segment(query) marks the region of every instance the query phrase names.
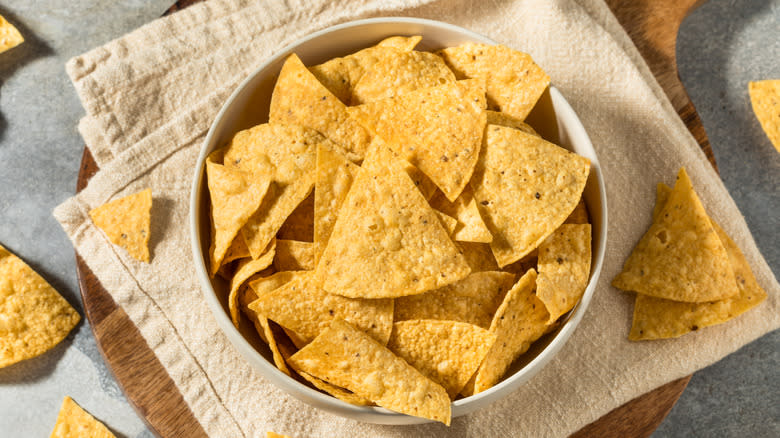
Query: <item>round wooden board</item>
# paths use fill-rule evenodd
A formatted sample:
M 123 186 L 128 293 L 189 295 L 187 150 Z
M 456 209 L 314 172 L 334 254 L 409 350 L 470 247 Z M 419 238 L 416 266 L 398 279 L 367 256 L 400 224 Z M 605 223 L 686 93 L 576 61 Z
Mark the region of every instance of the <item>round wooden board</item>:
M 89 268 L 77 254 L 76 259 L 79 286 L 86 314 L 101 352 L 131 404 L 151 429 L 159 436 L 206 437 L 205 432 L 197 421 L 169 376 L 126 313 L 118 307 L 110 295 L 102 286 Z M 704 0 L 606 0 L 608 4 L 636 45 L 687 127 L 699 143 L 713 167 L 717 168 L 712 150 L 700 119 L 678 76 L 675 53 L 677 34 L 683 19 Z M 647 437 L 655 430 L 671 409 L 686 387 L 691 375 L 669 383 L 637 398 L 614 410 L 572 435 L 578 438 L 597 436 L 602 438 L 631 436 L 636 437 Z M 85 147 L 77 184 L 77 192 L 83 189 L 98 169 L 89 151 Z M 166 15 L 176 11 L 204 0 L 180 0 L 167 11 Z

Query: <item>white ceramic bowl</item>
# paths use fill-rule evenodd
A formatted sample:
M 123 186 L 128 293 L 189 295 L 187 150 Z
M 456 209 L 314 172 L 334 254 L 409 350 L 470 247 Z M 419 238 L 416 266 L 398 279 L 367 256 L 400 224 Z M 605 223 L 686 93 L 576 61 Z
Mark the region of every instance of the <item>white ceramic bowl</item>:
M 308 65 L 314 65 L 373 45 L 386 37 L 397 35 L 419 35 L 423 37 L 418 50 L 434 50 L 470 42 L 497 44 L 489 38 L 456 26 L 436 21 L 410 18 L 376 18 L 345 23 L 314 33 L 283 48 L 260 66 L 235 90 L 216 117 L 205 140 L 195 169 L 190 208 L 191 241 L 195 265 L 204 296 L 218 324 L 235 347 L 260 374 L 297 398 L 318 408 L 360 421 L 384 424 L 415 424 L 429 421 L 393 412 L 383 408 L 354 406 L 310 388 L 285 375 L 275 367 L 269 350 L 252 330 L 238 331 L 231 322 L 227 305 L 227 284 L 219 279 L 210 279 L 208 275 L 209 224 L 204 166 L 206 155 L 224 144 L 238 131 L 267 121 L 269 104 L 275 80 L 287 56 L 294 52 Z M 582 318 L 593 295 L 604 257 L 607 233 L 607 212 L 605 188 L 599 163 L 588 136 L 575 113 L 557 89 L 552 86 L 527 120 L 544 137 L 591 160 L 592 166 L 584 194 L 593 225 L 592 262 L 590 282 L 581 300 L 558 329 L 535 342 L 531 349 L 513 364 L 505 379 L 495 386 L 481 393 L 453 402 L 451 416 L 456 417 L 485 406 L 511 393 L 545 366 L 565 344 Z

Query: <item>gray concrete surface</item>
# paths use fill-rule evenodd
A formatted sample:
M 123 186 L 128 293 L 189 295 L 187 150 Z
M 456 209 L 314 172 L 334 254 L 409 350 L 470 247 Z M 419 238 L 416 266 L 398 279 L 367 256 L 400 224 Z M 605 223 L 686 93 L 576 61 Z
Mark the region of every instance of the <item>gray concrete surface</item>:
M 125 0 L 117 3 L 98 0 L 7 0 L 0 2 L 0 13 L 20 28 L 29 41 L 0 58 L 0 243 L 26 260 L 48 280 L 81 312 L 72 247 L 51 214 L 53 208 L 73 193 L 83 145 L 75 127 L 83 111 L 63 69 L 67 59 L 121 35 L 160 15 L 173 0 Z M 780 250 L 776 232 L 780 215 L 780 156 L 761 132 L 750 108 L 746 90 L 748 80 L 780 76 L 780 26 L 780 0 L 711 0 L 683 24 L 678 52 L 681 75 L 703 120 L 718 160 L 723 178 L 739 206 L 776 276 L 780 271 Z M 0 435 L 14 437 L 49 436 L 63 397 L 69 395 L 123 437 L 148 437 L 153 436 L 129 405 L 99 353 L 86 320 L 61 345 L 41 357 L 0 370 Z M 780 392 L 778 386 L 778 332 L 762 338 L 716 364 L 695 374 L 683 397 L 654 436 L 780 436 Z

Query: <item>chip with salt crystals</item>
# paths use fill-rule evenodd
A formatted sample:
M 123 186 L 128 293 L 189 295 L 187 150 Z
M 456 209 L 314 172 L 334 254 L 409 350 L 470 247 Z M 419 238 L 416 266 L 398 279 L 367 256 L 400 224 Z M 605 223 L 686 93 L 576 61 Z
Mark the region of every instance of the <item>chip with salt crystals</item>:
M 291 375 L 276 340 L 277 336 L 271 326 L 267 318 L 254 312 L 248 307 L 250 303 L 256 300 L 258 296 L 252 287 L 241 288 L 239 295 L 239 300 L 241 308 L 254 325 L 256 330 L 263 341 L 267 343 L 272 353 L 272 357 L 277 368 L 286 374 Z M 278 273 L 267 277 L 262 277 L 254 282 L 258 282 L 265 280 L 263 287 L 270 287 L 278 284 L 278 288 L 292 277 L 282 276 L 278 274 L 289 274 L 287 273 Z
M 531 344 L 545 333 L 549 316 L 544 305 L 534 293 L 537 275 L 533 269 L 527 272 L 513 287 L 506 295 L 501 305 L 497 311 L 490 326 L 490 331 L 496 335 L 496 340 L 474 376 L 473 394 L 479 393 L 495 385 L 504 375 L 514 360 L 527 351 Z
M 455 82 L 456 77 L 439 56 L 429 52 L 410 51 L 393 53 L 389 56 L 382 57 L 367 70 L 353 87 L 350 102 L 351 106 L 392 97 L 422 88 L 437 86 L 449 82 Z
M 271 182 L 269 179 L 256 179 L 249 173 L 233 168 L 207 161 L 206 170 L 211 203 L 212 239 L 210 249 L 210 275 L 213 277 L 219 269 L 233 241 L 237 240 L 243 242 L 243 237 L 236 239 L 239 231 L 260 206 Z
M 311 192 L 314 184 L 314 171 L 316 164 L 316 148 L 318 144 L 329 142 L 315 131 L 298 126 L 261 124 L 236 134 L 229 143 L 224 154 L 224 165 L 248 172 L 256 179 L 273 181 L 261 205 L 241 230 L 243 236 L 253 258 L 259 257 L 268 244 L 292 213 Z
M 52 348 L 65 338 L 80 320 L 80 316 L 62 296 L 39 275 L 19 258 L 0 246 L 0 368 L 40 355 Z
M 493 237 L 490 246 L 499 266 L 502 267 L 521 259 L 528 254 L 561 225 L 574 209 L 584 189 L 590 169 L 589 160 L 559 147 L 540 138 L 515 129 L 489 124 L 471 183 L 480 213 Z
M 389 147 L 428 176 L 451 201 L 457 198 L 471 177 L 479 152 L 486 120 L 485 110 L 484 84 L 476 79 L 449 83 L 437 86 L 420 89 L 398 96 L 348 108 L 348 113 L 374 134 L 384 139 Z
M 470 269 L 437 216 L 407 174 L 395 166 L 384 167 L 369 165 L 360 170 L 346 199 L 343 204 L 329 241 L 317 266 L 317 279 L 324 289 L 330 292 L 353 298 L 389 298 L 420 293 L 452 283 L 469 275 Z
M 487 117 L 487 125 L 496 125 L 513 128 L 534 135 L 539 136 L 539 134 L 529 125 L 523 121 L 505 113 L 488 110 L 486 111 Z
M 694 189 L 685 169 L 681 168 L 678 174 L 677 181 L 667 201 L 648 230 L 635 247 L 623 266 L 623 271 L 613 279 L 612 285 L 621 289 L 659 298 L 687 302 L 702 302 L 719 300 L 737 295 L 739 291 L 727 253 Z
M 495 271 L 499 270 L 498 266 L 489 245 L 484 243 L 468 242 L 455 242 L 461 253 L 466 261 L 472 272 Z
M 291 240 L 305 242 L 313 242 L 313 220 L 314 200 L 315 194 L 312 192 L 303 200 L 287 218 L 277 233 L 277 238 L 285 240 Z
M 103 231 L 112 243 L 126 249 L 129 255 L 140 261 L 148 263 L 149 259 L 148 243 L 150 236 L 152 197 L 151 189 L 147 189 L 106 203 L 89 211 L 89 215 L 95 225 Z
M 371 337 L 340 319 L 336 319 L 312 342 L 289 358 L 289 363 L 294 367 L 332 384 L 346 389 L 385 408 L 398 412 L 434 420 L 449 425 L 451 416 L 450 398 L 443 387 L 427 378 L 413 367 Z
M 749 93 L 753 110 L 764 131 L 776 149 L 780 152 L 780 79 L 776 80 L 766 80 L 749 83 Z
M 564 222 L 566 224 L 585 224 L 590 223 L 589 218 L 587 207 L 583 198 L 580 198 L 580 200 L 575 208 L 569 216 Z
M 459 196 L 454 202 L 450 202 L 442 192 L 438 191 L 429 201 L 430 205 L 435 209 L 456 219 L 457 223 L 453 232 L 450 233 L 455 241 L 461 241 L 488 243 L 492 241 L 492 235 L 486 226 L 479 212 L 470 187 L 466 186 Z
M 549 324 L 573 308 L 582 296 L 587 286 L 590 274 L 591 256 L 591 226 L 587 224 L 564 224 L 543 241 L 539 248 L 538 259 L 537 296 L 545 305 L 550 317 Z
M 702 303 L 685 303 L 646 296 L 638 294 L 635 302 L 633 322 L 628 339 L 635 341 L 678 337 L 700 328 L 725 322 L 736 317 L 761 303 L 767 296 L 766 292 L 759 286 L 743 254 L 736 244 L 713 219 L 712 224 L 727 253 L 737 281 L 738 295 L 726 299 Z M 662 183 L 658 185 L 656 207 L 654 211 L 654 218 L 658 216 L 666 202 L 671 191 L 669 187 Z
M 315 254 L 315 244 L 312 242 L 304 242 L 289 240 L 277 239 L 276 248 L 276 252 L 273 262 L 274 268 L 278 271 L 314 270 L 315 266 L 314 256 Z
M 346 157 L 338 152 L 323 146 L 318 146 L 317 151 L 316 178 L 314 196 L 314 209 L 313 216 L 314 226 L 315 262 L 317 262 L 328 241 L 340 209 L 359 170 L 359 166 L 350 162 Z
M 272 95 L 269 117 L 270 123 L 295 124 L 316 130 L 345 150 L 350 159 L 359 159 L 363 157 L 370 140 L 368 132 L 347 114 L 347 107 L 323 85 L 317 79 L 303 64 L 296 54 L 292 54 L 287 59 L 281 70 Z
M 458 78 L 477 78 L 486 81 L 488 105 L 491 109 L 496 108 L 505 113 L 521 120 L 525 119 L 550 83 L 550 78 L 533 60 L 530 55 L 501 45 L 490 45 L 475 43 L 467 43 L 460 46 L 443 49 L 440 53 L 449 67 L 453 70 Z
M 500 272 L 476 272 L 459 281 L 447 286 L 421 294 L 395 298 L 394 321 L 426 319 L 431 320 L 445 320 L 458 321 L 475 325 L 486 329 L 490 327 L 493 316 L 503 300 L 508 290 L 513 286 L 515 277 L 512 273 Z
M 0 16 L 0 53 L 4 52 L 13 48 L 24 42 L 24 39 L 18 30 L 2 16 Z
M 230 280 L 230 290 L 228 300 L 229 309 L 233 323 L 237 328 L 239 325 L 238 302 L 239 297 L 238 292 L 240 287 L 254 275 L 270 266 L 274 259 L 277 241 L 274 237 L 262 255 L 256 259 L 249 258 L 241 259 L 238 263 L 236 270 Z
M 313 271 L 300 271 L 302 273 L 281 287 L 271 292 L 258 296 L 258 300 L 250 304 L 251 309 L 301 336 L 305 342 L 311 341 L 335 318 L 342 318 L 364 331 L 385 345 L 392 329 L 393 311 L 393 301 L 389 299 L 372 300 L 359 298 L 350 298 L 328 293 L 319 287 L 314 280 Z
M 444 387 L 453 400 L 475 372 L 496 339 L 495 334 L 475 325 L 461 322 L 436 320 L 408 320 L 394 323 L 392 333 L 387 348 L 410 364 L 428 378 Z
M 83 409 L 68 396 L 66 396 L 63 401 L 53 430 L 49 438 L 114 438 L 115 436 L 107 427 Z

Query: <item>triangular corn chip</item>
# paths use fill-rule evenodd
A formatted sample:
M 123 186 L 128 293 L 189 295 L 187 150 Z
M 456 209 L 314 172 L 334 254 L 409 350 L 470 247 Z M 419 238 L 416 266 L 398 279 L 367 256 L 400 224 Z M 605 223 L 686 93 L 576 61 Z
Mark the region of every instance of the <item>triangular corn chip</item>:
M 295 370 L 299 375 L 318 389 L 329 394 L 338 399 L 357 406 L 369 406 L 374 404 L 366 399 L 355 394 L 348 390 L 331 384 L 312 375 L 301 370 Z
M 288 375 L 291 375 L 278 346 L 275 335 L 269 322 L 266 318 L 253 311 L 248 307 L 251 302 L 255 301 L 258 297 L 253 288 L 243 288 L 239 299 L 241 307 L 244 312 L 253 323 L 259 335 L 268 345 L 271 351 L 274 362 L 278 369 Z M 282 285 L 291 278 L 289 275 L 279 275 L 289 273 L 278 273 L 268 277 L 264 277 L 254 281 L 259 282 L 266 280 L 270 283 L 278 284 L 277 288 Z
M 272 264 L 274 257 L 277 240 L 273 239 L 262 256 L 255 259 L 247 258 L 240 261 L 236 270 L 230 281 L 230 289 L 228 301 L 229 309 L 233 323 L 237 327 L 239 326 L 238 311 L 238 305 L 239 297 L 238 292 L 240 287 L 254 275 L 267 268 Z
M 546 239 L 542 243 L 539 248 L 538 263 L 537 296 L 545 305 L 550 315 L 549 324 L 573 308 L 582 296 L 588 283 L 590 274 L 591 256 L 591 225 L 564 224 Z
M 765 81 L 749 82 L 749 93 L 753 110 L 764 131 L 776 149 L 780 152 L 780 80 L 763 80 Z
M 228 248 L 222 261 L 223 266 L 228 263 L 235 260 L 251 256 L 242 234 L 238 233 L 231 244 L 229 248 Z
M 4 52 L 24 42 L 24 39 L 18 30 L 2 16 L 0 16 L 0 53 Z
M 361 167 L 367 169 L 372 172 L 379 172 L 379 168 L 385 166 L 395 166 L 401 169 L 407 173 L 426 200 L 431 199 L 438 189 L 434 183 L 421 171 L 399 155 L 399 154 L 391 149 L 384 140 L 375 136 L 372 140 Z
M 486 111 L 487 117 L 487 125 L 496 125 L 513 128 L 533 135 L 540 136 L 532 127 L 521 120 L 509 115 L 505 113 L 488 110 Z
M 492 235 L 486 226 L 479 212 L 470 187 L 466 186 L 459 197 L 454 202 L 450 202 L 442 192 L 438 191 L 429 201 L 431 206 L 435 209 L 457 219 L 457 224 L 454 231 L 451 233 L 453 240 L 460 241 L 488 243 L 492 241 Z
M 471 184 L 482 217 L 493 236 L 490 246 L 500 268 L 525 257 L 563 223 L 576 206 L 584 189 L 590 169 L 589 160 L 566 150 L 535 136 L 510 128 L 489 124 Z
M 49 438 L 115 438 L 115 435 L 103 424 L 83 409 L 68 396 L 66 396 L 63 401 L 54 428 Z
M 112 243 L 126 249 L 129 255 L 138 260 L 148 263 L 149 259 L 148 243 L 150 235 L 152 196 L 151 188 L 107 203 L 91 210 L 89 214 L 94 224 L 101 229 Z
M 328 241 L 342 205 L 357 174 L 359 167 L 351 162 L 343 155 L 324 146 L 318 146 L 317 151 L 317 163 L 314 204 L 314 225 L 315 265 L 318 260 Z
M 450 200 L 456 199 L 470 179 L 478 156 L 486 120 L 485 112 L 484 87 L 479 80 L 453 82 L 438 86 L 421 89 L 398 96 L 348 108 L 349 114 L 372 132 L 385 140 L 389 147 L 428 176 Z

